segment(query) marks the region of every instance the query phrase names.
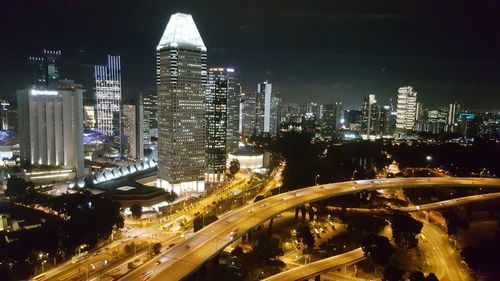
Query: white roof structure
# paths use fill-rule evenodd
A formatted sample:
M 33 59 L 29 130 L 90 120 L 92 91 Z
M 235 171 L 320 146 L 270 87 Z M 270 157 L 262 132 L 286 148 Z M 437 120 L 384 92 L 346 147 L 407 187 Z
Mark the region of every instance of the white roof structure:
M 157 50 L 170 47 L 175 48 L 185 48 L 206 51 L 206 48 L 198 30 L 194 21 L 191 15 L 187 14 L 179 13 L 172 14 L 169 21 L 158 45 Z

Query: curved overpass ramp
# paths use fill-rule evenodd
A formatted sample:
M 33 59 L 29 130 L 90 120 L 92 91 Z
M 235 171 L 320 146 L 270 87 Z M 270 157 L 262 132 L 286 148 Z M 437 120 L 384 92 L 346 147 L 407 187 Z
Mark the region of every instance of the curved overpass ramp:
M 477 202 L 483 202 L 489 200 L 500 199 L 500 192 L 496 192 L 492 193 L 482 194 L 468 196 L 440 201 L 426 204 L 416 205 L 405 207 L 395 207 L 387 209 L 381 208 L 346 208 L 331 206 L 327 206 L 326 209 L 332 211 L 338 211 L 345 210 L 350 212 L 367 213 L 386 213 L 391 212 L 395 210 L 405 212 L 415 212 L 436 210 L 448 208 L 470 204 Z
M 319 274 L 327 272 L 335 269 L 354 264 L 361 261 L 365 259 L 364 252 L 360 247 L 356 249 L 339 255 L 337 255 L 291 269 L 272 276 L 262 280 L 265 281 L 277 281 L 300 280 L 305 280 L 313 278 Z
M 332 197 L 368 190 L 428 187 L 467 187 L 500 188 L 500 179 L 482 178 L 394 178 L 392 179 L 380 179 L 351 181 L 314 186 L 280 194 L 246 206 L 232 212 L 227 213 L 219 218 L 219 220 L 207 226 L 188 239 L 172 248 L 160 257 L 154 259 L 120 280 L 138 280 L 147 275 L 149 280 L 180 280 L 186 277 L 248 231 L 282 212 L 304 204 Z M 156 266 L 157 261 L 162 263 Z

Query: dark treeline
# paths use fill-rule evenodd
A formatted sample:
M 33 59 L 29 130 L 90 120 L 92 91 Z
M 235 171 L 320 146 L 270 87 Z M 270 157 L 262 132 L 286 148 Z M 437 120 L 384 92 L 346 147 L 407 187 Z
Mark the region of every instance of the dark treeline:
M 359 179 L 374 178 L 377 172 L 393 161 L 398 162 L 401 168 L 410 167 L 441 167 L 449 171 L 452 175 L 461 176 L 471 176 L 471 173 L 478 173 L 484 169 L 488 171 L 490 175 L 500 175 L 500 166 L 497 161 L 500 157 L 500 144 L 492 143 L 477 143 L 470 145 L 464 145 L 453 143 L 447 143 L 437 144 L 418 141 L 404 142 L 397 143 L 392 140 L 364 141 L 355 141 L 340 143 L 313 140 L 312 135 L 297 133 L 284 133 L 272 141 L 266 140 L 259 143 L 267 145 L 270 150 L 279 155 L 287 162 L 284 172 L 284 187 L 291 190 L 308 186 L 318 183 L 328 183 L 348 180 L 352 178 Z
M 101 195 L 94 195 L 88 192 L 65 194 L 56 197 L 37 195 L 36 191 L 29 191 L 26 196 L 18 198 L 17 202 L 28 205 L 35 203 L 51 210 L 59 215 L 48 215 L 38 211 L 43 218 L 40 227 L 32 229 L 23 229 L 18 231 L 1 233 L 0 238 L 0 274 L 2 280 L 19 280 L 33 275 L 36 267 L 40 267 L 41 256 L 48 262 L 63 261 L 75 254 L 80 246 L 85 245 L 83 250 L 94 248 L 98 243 L 108 239 L 114 229 L 123 227 L 124 222 L 120 212 L 120 206 Z M 33 210 L 33 209 L 11 205 L 6 206 L 4 211 L 24 209 Z

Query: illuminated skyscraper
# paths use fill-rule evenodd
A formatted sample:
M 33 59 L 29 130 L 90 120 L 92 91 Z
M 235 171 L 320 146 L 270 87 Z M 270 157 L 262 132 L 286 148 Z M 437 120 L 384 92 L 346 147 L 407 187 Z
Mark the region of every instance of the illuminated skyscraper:
M 416 113 L 417 107 L 416 109 L 417 99 L 417 92 L 414 92 L 412 86 L 404 87 L 399 88 L 398 93 L 397 105 L 396 109 L 397 113 L 396 122 L 396 129 L 400 131 L 412 130 L 415 123 L 416 117 Z
M 255 99 L 255 133 L 258 135 L 275 135 L 277 132 L 278 126 L 281 102 L 281 98 L 277 94 L 272 92 L 272 84 L 267 81 L 258 84 Z
M 120 56 L 114 56 L 108 55 L 108 64 L 101 66 L 95 66 L 95 79 L 96 85 L 95 90 L 97 121 L 97 130 L 104 135 L 113 136 L 116 142 L 119 142 L 121 135 L 121 115 L 120 111 L 121 103 L 121 71 Z
M 159 150 L 159 186 L 174 191 L 179 194 L 187 192 L 204 192 L 205 162 L 205 116 L 205 98 L 207 77 L 206 54 L 206 48 L 191 15 L 178 13 L 172 15 L 157 47 L 157 62 L 158 112 L 159 116 L 158 125 L 159 134 L 158 138 Z
M 144 159 L 144 142 L 143 135 L 144 131 L 143 128 L 144 124 L 143 117 L 143 106 L 141 100 L 137 101 L 139 102 L 123 104 L 122 109 L 122 122 L 123 128 L 122 130 L 123 134 L 122 147 L 123 145 L 122 152 L 128 157 L 134 159 Z
M 372 133 L 376 133 L 375 134 L 379 133 L 378 126 L 378 107 L 375 95 L 371 94 L 363 98 L 362 111 L 362 117 L 361 124 L 362 134 L 366 134 L 368 139 Z
M 256 120 L 256 104 L 255 95 L 249 95 L 242 92 L 240 102 L 240 134 L 249 136 L 255 134 Z
M 152 92 L 151 94 L 143 96 L 144 123 L 144 138 L 145 144 L 150 144 L 158 138 L 158 96 Z
M 60 50 L 44 50 L 42 56 L 31 56 L 28 58 L 30 63 L 32 67 L 32 84 L 36 87 L 43 86 L 47 86 L 51 82 L 58 82 L 61 78 L 61 58 L 62 54 Z
M 457 103 L 451 103 L 453 104 L 449 104 L 449 106 L 447 118 L 447 124 L 452 126 L 456 124 L 457 123 L 457 119 L 460 108 L 460 105 Z
M 20 154 L 21 162 L 25 165 L 42 166 L 40 165 L 60 166 L 66 169 L 73 169 L 78 177 L 84 176 L 83 139 L 83 90 L 76 84 L 67 82 L 49 90 L 41 90 L 33 88 L 24 90 L 19 90 L 17 94 L 18 110 L 24 114 L 19 114 Z

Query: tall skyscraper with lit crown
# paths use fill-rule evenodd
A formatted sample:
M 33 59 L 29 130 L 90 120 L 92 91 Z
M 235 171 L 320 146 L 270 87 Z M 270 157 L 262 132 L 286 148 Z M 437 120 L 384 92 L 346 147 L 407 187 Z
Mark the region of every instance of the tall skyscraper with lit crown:
M 172 15 L 157 47 L 157 72 L 158 112 L 159 118 L 158 122 L 159 166 L 159 174 L 158 185 L 162 187 L 180 194 L 187 192 L 204 192 L 205 160 L 205 99 L 207 76 L 207 62 L 206 48 L 191 15 L 177 13 Z

